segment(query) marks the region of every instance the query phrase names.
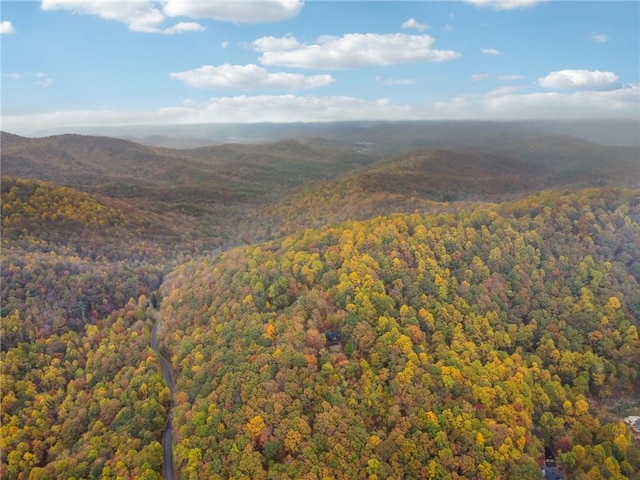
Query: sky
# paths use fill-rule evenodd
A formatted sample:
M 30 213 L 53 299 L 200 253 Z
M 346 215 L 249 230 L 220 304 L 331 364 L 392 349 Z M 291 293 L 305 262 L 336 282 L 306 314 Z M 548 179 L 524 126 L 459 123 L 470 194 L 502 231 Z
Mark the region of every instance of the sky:
M 86 126 L 154 125 L 233 122 L 319 122 L 356 120 L 533 119 L 638 119 L 640 115 L 640 1 L 548 1 L 526 0 L 411 1 L 247 0 L 204 1 L 184 0 L 70 0 L 4 1 L 0 2 L 1 82 L 1 129 L 24 135 L 46 129 Z

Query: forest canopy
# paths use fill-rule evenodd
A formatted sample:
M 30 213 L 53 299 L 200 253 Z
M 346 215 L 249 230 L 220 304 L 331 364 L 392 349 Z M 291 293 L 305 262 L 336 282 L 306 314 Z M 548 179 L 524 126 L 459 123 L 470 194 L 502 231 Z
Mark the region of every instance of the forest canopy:
M 574 478 L 632 478 L 640 472 L 639 452 L 624 424 L 601 419 L 602 407 L 610 398 L 637 394 L 640 351 L 637 322 L 640 311 L 640 196 L 638 191 L 592 189 L 566 194 L 544 192 L 519 201 L 436 215 L 402 214 L 305 231 L 280 241 L 233 250 L 212 259 L 194 261 L 175 270 L 163 287 L 166 349 L 172 353 L 180 393 L 175 417 L 179 438 L 175 451 L 180 470 L 189 478 L 490 478 L 535 478 L 539 473 L 538 459 L 547 445 L 558 452 L 561 463 Z M 338 350 L 328 347 L 323 334 L 330 329 L 340 331 L 343 345 Z

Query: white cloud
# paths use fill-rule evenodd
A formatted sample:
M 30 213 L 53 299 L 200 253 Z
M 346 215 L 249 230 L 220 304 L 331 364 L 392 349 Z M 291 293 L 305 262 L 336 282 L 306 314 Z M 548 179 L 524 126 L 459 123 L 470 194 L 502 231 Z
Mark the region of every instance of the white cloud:
M 0 24 L 0 34 L 12 34 L 16 32 L 15 28 L 12 23 L 11 21 L 1 21 Z
M 276 51 L 284 51 L 293 50 L 302 47 L 302 45 L 295 37 L 291 36 L 279 37 L 268 36 L 266 37 L 262 37 L 252 42 L 251 45 L 255 51 L 262 53 Z
M 221 48 L 226 49 L 230 46 L 230 43 L 227 41 L 223 41 L 221 44 Z
M 592 40 L 598 43 L 605 43 L 609 41 L 610 39 L 608 35 L 607 34 L 599 33 L 593 33 L 588 37 Z
M 413 29 L 422 32 L 428 29 L 428 25 L 417 22 L 415 18 L 412 17 L 402 23 L 401 28 L 408 29 Z
M 44 129 L 55 128 L 67 128 L 87 126 L 131 125 L 136 124 L 150 124 L 159 119 L 157 111 L 151 112 L 92 111 L 81 110 L 63 111 L 31 114 L 13 115 L 3 115 L 2 126 L 3 130 L 26 134 Z M 170 123 L 170 119 L 164 119 L 160 123 Z
M 213 118 L 225 118 L 234 119 L 228 121 L 246 121 L 250 119 L 254 122 L 292 122 L 350 120 L 370 119 L 375 120 L 390 119 L 401 119 L 411 115 L 412 111 L 411 107 L 394 105 L 388 99 L 380 99 L 372 101 L 346 96 L 336 96 L 326 97 L 284 95 L 280 96 L 243 96 L 211 99 L 205 106 L 205 113 Z
M 207 29 L 205 27 L 195 22 L 179 22 L 171 27 L 163 29 L 160 33 L 168 34 L 172 34 L 188 32 L 192 32 L 203 31 Z
M 244 24 L 253 24 L 275 22 L 295 17 L 301 10 L 304 4 L 302 0 L 213 0 L 206 1 L 200 0 L 168 0 L 163 10 L 165 14 L 172 17 L 181 16 L 196 18 L 208 18 L 220 21 Z
M 222 121 L 251 123 L 262 122 L 277 122 L 281 123 L 294 122 L 367 120 L 394 120 L 417 119 L 416 114 L 412 107 L 405 105 L 396 105 L 384 98 L 372 101 L 346 96 L 333 96 L 327 97 L 284 95 L 263 95 L 259 96 L 241 96 L 214 98 L 202 103 L 188 102 L 181 106 L 168 107 L 146 112 L 86 111 L 69 111 L 19 115 L 3 115 L 3 129 L 11 132 L 27 134 L 39 130 L 51 128 L 63 128 L 70 130 L 74 127 L 100 126 L 179 124 L 218 123 Z
M 69 10 L 77 14 L 82 14 L 95 15 L 107 20 L 117 21 L 128 25 L 129 29 L 133 31 L 151 33 L 157 33 L 161 32 L 160 26 L 165 19 L 165 17 L 161 10 L 155 7 L 148 0 L 129 0 L 121 2 L 117 2 L 94 0 L 42 0 L 41 8 L 44 10 Z
M 482 48 L 480 49 L 483 54 L 493 56 L 497 56 L 502 55 L 502 53 L 495 49 L 491 48 Z
M 442 28 L 442 31 L 449 32 L 453 31 L 453 26 L 449 24 L 445 24 Z
M 243 90 L 248 89 L 270 88 L 299 89 L 308 89 L 326 86 L 333 82 L 334 78 L 330 75 L 322 75 L 306 76 L 299 74 L 281 72 L 277 73 L 270 73 L 262 67 L 252 64 L 242 66 L 225 64 L 220 66 L 213 66 L 209 65 L 182 72 L 171 73 L 171 78 L 181 80 L 191 87 L 202 88 L 223 88 Z
M 376 77 L 375 80 L 379 85 L 386 86 L 398 86 L 409 85 L 417 83 L 417 80 L 413 79 L 392 79 L 394 78 L 385 79 L 380 77 Z
M 492 111 L 521 110 L 522 114 L 542 116 L 546 111 L 549 116 L 554 115 L 566 117 L 585 115 L 601 116 L 606 113 L 627 112 L 636 116 L 640 105 L 640 88 L 636 85 L 609 91 L 583 91 L 571 93 L 549 92 L 533 93 L 517 95 L 510 94 L 493 96 L 485 101 L 485 108 Z
M 475 74 L 471 75 L 471 79 L 475 81 L 480 81 L 488 79 L 490 76 L 490 75 L 486 73 L 481 73 L 483 74 Z
M 107 20 L 116 21 L 127 25 L 130 30 L 137 32 L 171 34 L 200 31 L 206 28 L 195 22 L 181 22 L 168 27 L 164 25 L 169 17 L 205 18 L 236 23 L 266 23 L 290 18 L 298 14 L 303 6 L 303 2 L 299 0 L 215 0 L 208 1 L 196 0 L 137 0 L 115 1 L 93 0 L 42 0 L 41 9 L 46 10 L 68 10 L 76 14 L 95 15 Z
M 46 73 L 45 73 L 40 72 L 35 74 L 36 80 L 35 78 L 34 85 L 45 87 L 51 86 L 54 82 L 52 78 Z
M 471 3 L 479 7 L 486 7 L 491 8 L 495 10 L 511 10 L 521 8 L 530 8 L 545 0 L 463 0 L 467 3 Z
M 45 87 L 51 86 L 55 82 L 47 73 L 41 72 L 36 73 L 30 72 L 24 72 L 20 73 L 16 72 L 11 72 L 13 73 L 2 74 L 2 77 L 17 81 L 22 80 L 36 86 Z
M 640 105 L 640 85 L 628 85 L 615 90 L 603 91 L 584 91 L 568 93 L 562 92 L 545 92 L 523 93 L 517 87 L 505 87 L 480 94 L 470 94 L 458 95 L 449 101 L 436 103 L 430 111 L 433 118 L 476 118 L 509 119 L 606 118 L 637 118 Z
M 618 76 L 612 72 L 604 71 L 591 71 L 582 69 L 574 70 L 569 69 L 552 72 L 544 77 L 538 78 L 538 84 L 546 88 L 560 89 L 567 88 L 600 89 L 612 86 L 618 80 Z
M 144 112 L 88 111 L 70 111 L 17 115 L 2 115 L 2 129 L 16 133 L 29 134 L 39 130 L 54 128 L 63 128 L 70 132 L 75 127 L 100 126 L 188 124 L 230 122 L 254 123 L 259 122 L 300 122 L 366 120 L 477 119 L 518 119 L 637 118 L 640 105 L 640 85 L 628 85 L 615 90 L 601 91 L 522 93 L 522 88 L 504 87 L 481 94 L 471 94 L 459 95 L 448 101 L 421 107 L 395 104 L 386 98 L 371 101 L 347 96 L 331 96 L 327 97 L 284 95 L 241 96 L 214 98 L 201 103 L 189 101 L 180 106 L 172 106 Z
M 386 34 L 347 34 L 341 37 L 323 37 L 313 45 L 301 44 L 294 38 L 275 39 L 271 37 L 264 37 L 255 41 L 256 49 L 262 53 L 260 60 L 261 64 L 287 67 L 317 69 L 342 69 L 362 67 L 425 62 L 436 62 L 452 60 L 460 56 L 458 52 L 447 50 L 432 50 L 434 39 L 428 35 Z M 286 48 L 276 45 L 279 40 Z
M 497 78 L 502 81 L 506 81 L 523 80 L 525 77 L 521 75 L 499 75 Z

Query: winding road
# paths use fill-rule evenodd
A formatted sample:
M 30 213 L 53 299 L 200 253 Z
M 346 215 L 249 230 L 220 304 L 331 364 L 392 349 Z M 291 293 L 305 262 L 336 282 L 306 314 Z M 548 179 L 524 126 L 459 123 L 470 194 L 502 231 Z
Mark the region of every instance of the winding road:
M 172 429 L 173 425 L 172 420 L 173 414 L 172 409 L 170 409 L 164 433 L 162 438 L 163 454 L 163 473 L 165 480 L 173 480 L 177 478 L 175 471 L 172 448 L 173 442 L 173 436 Z M 158 311 L 154 311 L 155 323 L 152 332 L 151 346 L 157 357 L 164 375 L 165 381 L 171 393 L 172 399 L 171 408 L 175 407 L 175 386 L 173 381 L 172 374 L 167 361 L 161 354 L 158 347 L 157 333 L 161 322 L 161 316 Z

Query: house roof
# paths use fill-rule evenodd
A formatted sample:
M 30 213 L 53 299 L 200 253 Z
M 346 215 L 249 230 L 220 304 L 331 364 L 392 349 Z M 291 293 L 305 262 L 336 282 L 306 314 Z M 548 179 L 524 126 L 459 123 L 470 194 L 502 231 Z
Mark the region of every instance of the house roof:
M 335 330 L 330 330 L 326 332 L 325 331 L 325 336 L 328 341 L 339 341 L 341 337 L 339 332 Z
M 560 473 L 545 466 L 542 469 L 543 480 L 564 480 L 564 478 Z

